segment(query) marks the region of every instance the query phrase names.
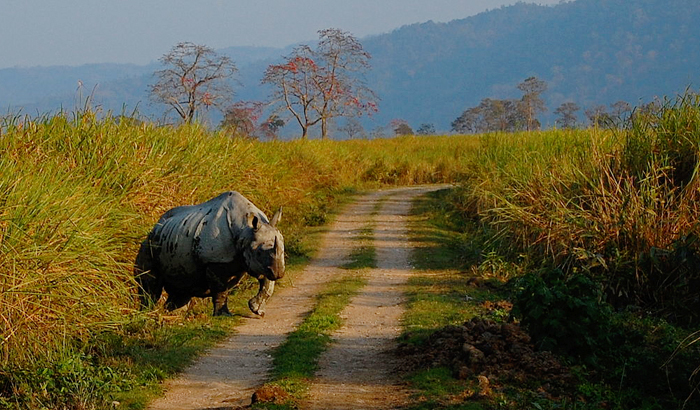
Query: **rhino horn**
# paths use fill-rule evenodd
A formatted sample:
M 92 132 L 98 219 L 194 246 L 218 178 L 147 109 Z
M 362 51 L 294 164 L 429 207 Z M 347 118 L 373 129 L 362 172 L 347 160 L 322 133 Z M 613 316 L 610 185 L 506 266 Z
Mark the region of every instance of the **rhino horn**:
M 281 219 L 282 213 L 282 207 L 279 208 L 279 209 L 274 215 L 271 220 L 270 225 L 274 227 L 278 224 Z

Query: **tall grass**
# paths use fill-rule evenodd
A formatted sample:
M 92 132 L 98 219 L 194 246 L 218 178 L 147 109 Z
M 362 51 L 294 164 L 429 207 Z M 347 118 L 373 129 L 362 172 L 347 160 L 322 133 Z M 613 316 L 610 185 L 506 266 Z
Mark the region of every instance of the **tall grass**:
M 619 130 L 547 131 L 539 133 L 485 135 L 475 158 L 473 171 L 464 187 L 459 201 L 464 213 L 477 218 L 494 233 L 492 241 L 507 244 L 513 257 L 527 257 L 535 268 L 546 264 L 568 273 L 585 272 L 604 286 L 609 301 L 621 306 L 636 305 L 688 324 L 700 320 L 698 237 L 698 153 L 700 149 L 700 97 L 688 94 L 666 102 L 657 112 L 635 113 L 626 128 Z
M 580 388 L 589 403 L 605 403 L 616 408 L 677 408 L 687 396 L 686 408 L 697 408 L 697 393 L 700 389 L 697 365 L 698 346 L 687 342 L 695 341 L 700 315 L 700 220 L 698 168 L 700 164 L 700 96 L 690 93 L 666 100 L 652 110 L 636 109 L 621 129 L 562 130 L 482 136 L 467 177 L 454 197 L 449 197 L 470 225 L 479 227 L 479 234 L 466 239 L 469 251 L 479 245 L 484 263 L 495 256 L 504 262 L 516 264 L 526 274 L 509 283 L 513 291 L 514 312 L 539 346 L 567 355 L 570 361 L 595 369 L 595 376 L 584 369 L 580 375 L 591 383 Z M 616 389 L 601 388 L 600 380 Z
M 47 383 L 24 383 L 31 375 L 21 369 L 42 369 L 53 363 L 71 363 L 72 357 L 86 358 L 80 347 L 101 334 L 127 332 L 134 322 L 162 324 L 162 320 L 143 321 L 137 307 L 131 267 L 138 245 L 158 217 L 170 207 L 202 201 L 227 190 L 238 190 L 267 212 L 284 205 L 283 230 L 290 256 L 303 254 L 304 226 L 322 224 L 338 199 L 352 192 L 385 183 L 419 183 L 451 181 L 464 172 L 462 159 L 474 145 L 475 139 L 443 137 L 423 138 L 407 137 L 399 140 L 334 142 L 328 141 L 259 142 L 243 139 L 232 139 L 199 126 L 165 127 L 110 116 L 100 117 L 88 110 L 74 114 L 61 114 L 36 118 L 9 115 L 0 122 L 0 403 L 50 399 L 35 390 Z

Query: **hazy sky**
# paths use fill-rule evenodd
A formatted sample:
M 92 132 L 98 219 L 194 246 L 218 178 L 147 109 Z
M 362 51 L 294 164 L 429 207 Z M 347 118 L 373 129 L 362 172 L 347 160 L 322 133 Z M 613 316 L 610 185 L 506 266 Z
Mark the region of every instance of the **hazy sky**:
M 465 17 L 517 2 L 514 0 L 228 0 L 0 0 L 0 67 L 47 65 L 77 65 L 96 62 L 147 63 L 156 60 L 178 42 L 189 41 L 215 48 L 234 46 L 269 46 L 280 47 L 316 39 L 318 30 L 326 28 L 339 28 L 360 37 L 388 32 L 403 25 L 431 20 L 442 22 Z M 539 4 L 557 4 L 561 0 L 532 0 Z

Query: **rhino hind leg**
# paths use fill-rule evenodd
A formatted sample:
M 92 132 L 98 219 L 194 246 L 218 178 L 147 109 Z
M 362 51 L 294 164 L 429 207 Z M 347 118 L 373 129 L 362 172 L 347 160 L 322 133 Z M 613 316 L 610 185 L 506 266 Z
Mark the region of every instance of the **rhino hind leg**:
M 213 316 L 232 316 L 232 315 L 228 308 L 227 304 L 228 294 L 228 290 L 223 292 L 216 293 L 212 296 L 213 310 Z
M 264 317 L 265 313 L 265 306 L 267 301 L 272 295 L 274 291 L 275 282 L 268 279 L 264 277 L 258 279 L 260 285 L 258 293 L 254 297 L 249 300 L 248 304 L 251 311 L 256 314 L 260 316 Z
M 237 287 L 244 275 L 242 271 L 235 274 L 231 278 L 226 279 L 230 274 L 231 270 L 229 264 L 209 264 L 206 268 L 206 275 L 212 294 L 213 316 L 232 316 L 227 305 L 228 297 L 230 289 Z
M 163 284 L 151 254 L 151 250 L 147 240 L 142 243 L 135 262 L 134 271 L 135 279 L 138 285 L 138 291 L 140 302 L 142 307 L 152 307 L 157 303 L 161 296 L 163 289 Z
M 183 294 L 177 293 L 169 293 L 168 298 L 165 304 L 165 308 L 170 311 L 180 308 L 188 304 L 192 298 L 191 296 Z

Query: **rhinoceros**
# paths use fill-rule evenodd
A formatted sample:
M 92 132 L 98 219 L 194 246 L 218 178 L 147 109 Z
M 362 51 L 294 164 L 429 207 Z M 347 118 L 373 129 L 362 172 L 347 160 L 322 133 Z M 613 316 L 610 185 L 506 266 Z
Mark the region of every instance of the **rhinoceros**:
M 273 293 L 275 282 L 285 276 L 284 238 L 276 226 L 281 218 L 281 207 L 270 220 L 251 202 L 238 192 L 231 191 L 222 194 L 206 202 L 196 205 L 175 207 L 164 213 L 141 245 L 134 268 L 142 305 L 147 306 L 156 303 L 164 290 L 168 293 L 165 309 L 172 310 L 185 306 L 193 297 L 212 297 L 213 315 L 231 315 L 227 305 L 229 291 L 238 284 L 246 272 L 259 280 L 259 291 L 248 303 L 250 310 L 257 315 L 264 316 L 266 302 Z

